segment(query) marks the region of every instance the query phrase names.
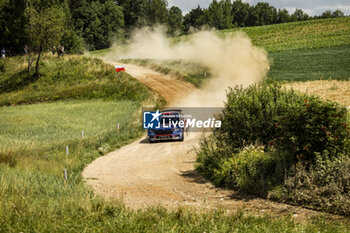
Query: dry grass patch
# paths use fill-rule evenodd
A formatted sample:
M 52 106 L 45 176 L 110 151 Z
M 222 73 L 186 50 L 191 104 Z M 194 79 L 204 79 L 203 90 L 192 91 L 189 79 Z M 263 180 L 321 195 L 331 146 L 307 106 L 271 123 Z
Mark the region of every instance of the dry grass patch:
M 285 85 L 288 88 L 292 88 L 295 90 L 314 95 L 321 97 L 322 99 L 337 102 L 350 108 L 350 80 L 346 81 L 328 80 L 320 80 L 316 81 L 299 82 L 289 83 Z

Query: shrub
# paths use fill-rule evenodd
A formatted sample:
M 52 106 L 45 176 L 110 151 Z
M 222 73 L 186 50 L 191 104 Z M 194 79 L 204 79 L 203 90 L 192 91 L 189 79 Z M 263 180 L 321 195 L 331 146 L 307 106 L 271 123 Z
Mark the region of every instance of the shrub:
M 234 189 L 247 194 L 255 194 L 261 196 L 266 196 L 269 190 L 274 188 L 283 182 L 284 175 L 291 162 L 291 158 L 286 154 L 282 156 L 275 151 L 272 151 L 268 153 L 264 152 L 262 146 L 251 146 L 243 148 L 241 152 L 228 155 L 222 156 L 227 150 L 223 148 L 219 149 L 214 146 L 214 138 L 202 139 L 201 149 L 198 154 L 197 161 L 197 171 L 204 175 L 211 180 L 217 185 Z
M 330 158 L 328 153 L 326 152 L 321 154 L 317 153 L 315 161 L 315 164 L 308 168 L 305 165 L 299 164 L 295 167 L 291 169 L 285 179 L 283 184 L 269 193 L 269 198 L 277 200 L 310 207 L 334 213 L 350 216 L 350 158 L 347 156 L 340 156 L 337 158 Z
M 67 30 L 63 35 L 61 43 L 65 46 L 65 50 L 67 53 L 74 54 L 82 54 L 84 51 L 84 42 L 83 38 L 79 37 L 73 30 Z
M 238 87 L 229 90 L 225 107 L 220 117 L 222 121 L 222 127 L 213 133 L 218 137 L 218 141 L 228 145 L 232 152 L 237 152 L 246 146 L 260 142 L 264 147 L 265 152 L 270 148 L 276 148 L 282 151 L 289 151 L 294 157 L 304 161 L 313 161 L 315 151 L 320 153 L 327 149 L 332 155 L 344 152 L 345 139 L 348 137 L 347 122 L 347 112 L 345 107 L 341 107 L 335 103 L 323 101 L 316 97 L 306 95 L 297 93 L 292 90 L 287 90 L 283 89 L 277 84 L 260 83 L 249 87 L 245 89 Z
M 202 139 L 198 153 L 196 168 L 198 172 L 210 179 L 217 185 L 222 185 L 246 193 L 255 194 L 266 197 L 270 190 L 274 190 L 275 200 L 284 197 L 281 187 L 294 164 L 303 164 L 306 170 L 314 165 L 320 153 L 326 153 L 329 158 L 337 160 L 338 156 L 349 151 L 349 135 L 347 127 L 346 109 L 334 103 L 323 101 L 316 97 L 297 93 L 292 90 L 283 89 L 276 83 L 261 83 L 247 88 L 236 87 L 228 92 L 225 108 L 218 118 L 222 121 L 222 127 L 214 131 L 210 137 Z M 295 188 L 285 188 L 289 192 Z

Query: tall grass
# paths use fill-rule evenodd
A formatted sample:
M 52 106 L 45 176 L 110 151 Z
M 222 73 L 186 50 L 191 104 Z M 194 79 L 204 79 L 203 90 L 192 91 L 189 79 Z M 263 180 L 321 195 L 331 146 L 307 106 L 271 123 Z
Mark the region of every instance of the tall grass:
M 26 72 L 26 62 L 25 57 L 16 57 L 0 60 L 0 67 L 4 67 L 0 72 L 0 105 L 32 104 L 33 103 L 72 99 L 97 99 L 95 98 L 114 100 L 120 100 L 143 101 L 151 99 L 151 91 L 126 73 L 121 73 L 117 75 L 112 65 L 106 64 L 96 58 L 89 58 L 82 56 L 66 56 L 63 58 L 58 58 L 51 55 L 45 55 L 42 60 L 41 69 L 41 75 L 38 80 L 32 73 L 28 76 Z

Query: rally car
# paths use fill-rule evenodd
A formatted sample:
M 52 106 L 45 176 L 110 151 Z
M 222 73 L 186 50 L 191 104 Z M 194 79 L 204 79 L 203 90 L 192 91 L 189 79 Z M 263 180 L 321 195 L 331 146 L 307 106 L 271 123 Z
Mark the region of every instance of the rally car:
M 186 122 L 185 121 L 181 115 L 181 110 L 167 110 L 161 112 L 160 121 L 160 127 L 151 129 L 149 127 L 148 132 L 148 141 L 151 142 L 166 140 L 176 140 L 183 141 L 184 139 L 184 127 L 181 127 L 180 121 Z

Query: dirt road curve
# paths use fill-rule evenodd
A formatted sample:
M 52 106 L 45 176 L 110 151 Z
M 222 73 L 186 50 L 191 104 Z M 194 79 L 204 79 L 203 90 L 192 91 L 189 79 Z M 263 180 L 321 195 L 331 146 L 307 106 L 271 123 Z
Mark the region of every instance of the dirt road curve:
M 148 68 L 137 66 L 135 65 L 118 63 L 117 65 L 124 65 L 126 69 L 127 73 L 128 73 L 135 78 L 161 95 L 167 102 L 167 103 L 171 104 L 172 101 L 177 99 L 182 98 L 195 89 L 193 85 L 183 82 L 179 80 L 166 75 L 161 74 Z
M 127 206 L 137 208 L 160 204 L 169 208 L 175 208 L 180 205 L 203 208 L 201 207 L 215 208 L 223 205 L 229 212 L 243 208 L 256 214 L 269 213 L 275 215 L 286 215 L 291 213 L 298 221 L 317 214 L 317 212 L 297 207 L 276 203 L 262 199 L 246 196 L 242 197 L 232 191 L 215 188 L 212 184 L 199 176 L 194 171 L 195 152 L 193 146 L 197 146 L 200 135 L 196 133 L 190 133 L 183 142 L 165 142 L 148 144 L 145 139 L 140 139 L 118 150 L 97 159 L 85 168 L 83 175 L 88 185 L 92 187 L 96 193 L 110 199 L 117 199 L 122 198 Z M 173 99 L 175 95 L 184 96 L 194 88 L 190 85 L 143 67 L 125 64 L 127 72 L 145 84 L 158 92 L 169 102 Z M 182 89 L 181 93 L 176 93 L 178 88 Z

